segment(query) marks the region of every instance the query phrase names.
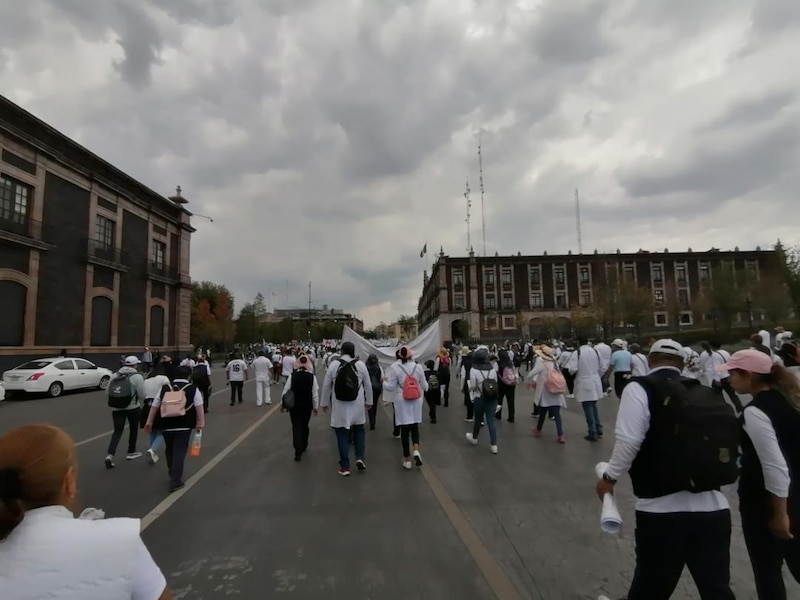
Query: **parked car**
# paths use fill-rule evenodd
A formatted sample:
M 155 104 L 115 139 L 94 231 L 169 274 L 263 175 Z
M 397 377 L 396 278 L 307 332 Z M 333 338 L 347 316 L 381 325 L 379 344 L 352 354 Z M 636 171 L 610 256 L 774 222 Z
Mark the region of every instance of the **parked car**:
M 113 375 L 112 371 L 98 366 L 85 359 L 74 357 L 39 358 L 3 372 L 2 381 L 6 391 L 11 395 L 18 392 L 33 393 L 45 393 L 52 397 L 60 396 L 63 391 L 86 388 L 106 389 Z
M 5 398 L 5 389 L 1 381 L 0 384 L 0 401 L 3 401 Z

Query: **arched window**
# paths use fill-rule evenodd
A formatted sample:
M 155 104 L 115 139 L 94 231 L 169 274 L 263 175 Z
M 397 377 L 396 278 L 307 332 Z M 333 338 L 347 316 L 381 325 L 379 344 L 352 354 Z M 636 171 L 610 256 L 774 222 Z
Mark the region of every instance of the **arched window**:
M 149 347 L 158 347 L 164 345 L 164 332 L 165 312 L 162 306 L 155 305 L 150 308 L 150 334 Z
M 111 341 L 112 315 L 113 304 L 112 300 L 104 296 L 97 296 L 92 299 L 91 324 L 91 338 L 90 342 L 91 346 L 111 346 Z
M 1 280 L 0 285 L 0 323 L 0 346 L 22 346 L 24 342 L 25 321 L 27 298 L 27 289 L 25 285 L 12 280 Z

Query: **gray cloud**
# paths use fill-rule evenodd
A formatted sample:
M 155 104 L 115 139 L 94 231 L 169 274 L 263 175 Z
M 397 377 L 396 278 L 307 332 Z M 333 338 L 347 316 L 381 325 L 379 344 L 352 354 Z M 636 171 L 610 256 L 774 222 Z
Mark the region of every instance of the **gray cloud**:
M 285 306 L 288 279 L 290 304 L 305 305 L 308 280 L 312 280 L 314 302 L 356 311 L 372 323 L 415 311 L 423 276 L 440 245 L 452 256 L 466 252 L 464 180 L 469 178 L 473 191 L 472 244 L 482 252 L 476 147 L 479 130 L 484 152 L 488 254 L 577 251 L 573 191 L 581 189 L 584 250 L 734 247 L 797 239 L 791 224 L 797 222 L 799 84 L 784 75 L 795 57 L 790 32 L 799 5 L 793 0 L 762 2 L 754 0 L 647 0 L 631 3 L 545 1 L 532 10 L 501 0 L 465 4 L 458 10 L 443 2 L 206 1 L 30 0 L 13 8 L 0 4 L 0 84 L 5 94 L 153 188 L 168 194 L 180 183 L 195 212 L 214 217 L 213 224 L 198 219 L 192 254 L 194 277 L 228 283 L 240 305 L 261 291 Z M 418 252 L 427 239 L 429 255 L 420 261 Z

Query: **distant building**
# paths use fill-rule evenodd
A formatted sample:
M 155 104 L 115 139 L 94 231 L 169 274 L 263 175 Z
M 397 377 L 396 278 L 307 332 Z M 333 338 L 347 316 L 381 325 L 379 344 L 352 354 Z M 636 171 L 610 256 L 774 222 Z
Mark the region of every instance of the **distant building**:
M 422 294 L 418 306 L 418 322 L 422 328 L 439 318 L 442 338 L 446 340 L 514 337 L 546 335 L 548 327 L 563 335 L 569 335 L 576 313 L 591 311 L 596 300 L 593 295 L 619 282 L 628 281 L 652 293 L 652 315 L 644 327 L 651 331 L 692 328 L 704 315 L 697 315 L 697 299 L 703 284 L 709 282 L 716 267 L 724 263 L 758 280 L 770 267 L 774 252 L 770 250 L 724 251 L 713 249 L 705 252 L 649 252 L 602 254 L 582 254 L 522 256 L 450 257 L 440 253 L 430 276 L 425 275 Z M 746 321 L 744 305 L 738 319 Z M 679 313 L 672 308 L 676 305 L 680 307 Z
M 358 333 L 363 333 L 364 330 L 363 321 L 354 315 L 347 313 L 340 309 L 333 309 L 326 306 L 322 308 L 305 308 L 301 307 L 287 308 L 276 308 L 268 320 L 273 322 L 285 319 L 291 319 L 294 321 L 310 321 L 311 325 L 330 324 L 330 323 L 337 324 L 346 325 Z
M 146 345 L 155 350 L 182 352 L 190 350 L 190 313 L 191 297 L 189 267 L 191 233 L 190 214 L 182 205 L 185 201 L 180 195 L 171 200 L 151 190 L 0 95 L 0 315 L 0 370 L 30 357 L 54 355 L 61 349 L 115 367 L 121 354 L 140 353 Z
M 402 323 L 398 321 L 387 326 L 387 337 L 393 339 L 410 341 L 417 337 L 418 333 L 418 321 L 414 320 L 415 321 L 404 322 Z

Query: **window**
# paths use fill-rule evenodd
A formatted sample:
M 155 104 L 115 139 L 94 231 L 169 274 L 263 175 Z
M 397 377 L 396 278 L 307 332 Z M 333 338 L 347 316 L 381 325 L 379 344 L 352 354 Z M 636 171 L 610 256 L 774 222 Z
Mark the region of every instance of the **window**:
M 502 269 L 501 274 L 501 278 L 502 284 L 507 285 L 512 284 L 512 269 Z
M 747 260 L 745 263 L 746 276 L 748 281 L 759 281 L 759 269 L 758 262 L 753 260 Z
M 678 286 L 684 286 L 688 284 L 687 277 L 687 270 L 685 264 L 677 264 L 675 268 L 675 273 L 676 281 Z
M 567 309 L 567 301 L 566 294 L 562 292 L 556 293 L 555 297 L 556 309 Z
M 530 284 L 531 288 L 539 288 L 541 285 L 541 275 L 540 270 L 537 266 L 536 268 L 530 267 L 529 272 Z
M 660 305 L 664 304 L 664 291 L 661 289 L 655 289 L 657 290 L 653 290 L 653 294 L 654 302 L 655 304 Z
M 591 292 L 583 291 L 585 292 L 581 292 L 580 299 L 580 305 L 585 307 L 591 305 L 592 299 L 592 297 Z
M 663 283 L 663 269 L 662 265 L 658 264 L 659 265 L 651 265 L 651 278 L 654 283 L 659 284 Z
M 556 286 L 564 286 L 565 282 L 565 271 L 564 267 L 554 267 L 554 278 Z
M 710 280 L 711 276 L 710 268 L 710 264 L 704 261 L 699 263 L 699 278 L 701 282 L 706 282 Z
M 635 281 L 636 277 L 635 276 L 635 267 L 634 263 L 623 263 L 623 281 Z
M 114 247 L 114 232 L 115 224 L 112 220 L 97 214 L 96 221 L 95 238 L 100 248 L 107 250 Z
M 502 320 L 503 329 L 506 330 L 515 329 L 516 325 L 516 318 L 512 315 L 503 315 Z
M 689 290 L 685 289 L 678 289 L 678 301 L 681 306 L 688 306 L 690 302 Z
M 668 324 L 668 317 L 667 313 L 663 312 L 655 312 L 654 315 L 654 320 L 655 326 L 660 327 L 666 327 Z
M 486 316 L 484 320 L 485 328 L 491 330 L 496 329 L 497 327 L 497 320 L 496 316 Z
M 11 222 L 17 224 L 26 224 L 29 210 L 29 199 L 31 195 L 31 187 L 6 176 L 2 175 L 0 178 L 0 220 Z
M 491 295 L 487 295 L 485 301 L 485 307 L 488 309 L 495 309 L 497 308 L 496 299 L 494 295 L 493 294 Z
M 465 296 L 462 294 L 455 294 L 454 297 L 454 310 L 463 310 L 465 307 Z
M 60 370 L 74 370 L 75 368 L 73 363 L 72 360 L 66 360 L 54 364 L 55 368 L 56 368 Z
M 486 270 L 484 273 L 484 280 L 486 285 L 494 285 L 495 281 L 495 274 L 494 270 Z
M 508 309 L 513 309 L 514 305 L 513 297 L 512 295 L 504 294 L 502 298 L 502 308 L 507 310 Z
M 581 284 L 590 284 L 590 270 L 588 266 L 581 266 L 579 269 L 579 280 Z
M 86 360 L 77 358 L 79 359 L 74 359 L 75 364 L 76 364 L 78 369 L 84 370 L 93 369 L 97 367 L 90 362 Z
M 684 311 L 680 313 L 680 325 L 693 325 L 693 316 L 691 311 Z
M 454 271 L 453 274 L 453 282 L 454 286 L 462 286 L 464 283 L 464 279 L 463 272 L 459 270 L 460 271 Z
M 163 267 L 165 263 L 166 249 L 166 244 L 162 242 L 153 240 L 153 264 L 159 267 Z
M 530 302 L 531 308 L 540 308 L 543 306 L 542 299 L 542 294 L 539 292 L 532 292 L 530 298 Z

